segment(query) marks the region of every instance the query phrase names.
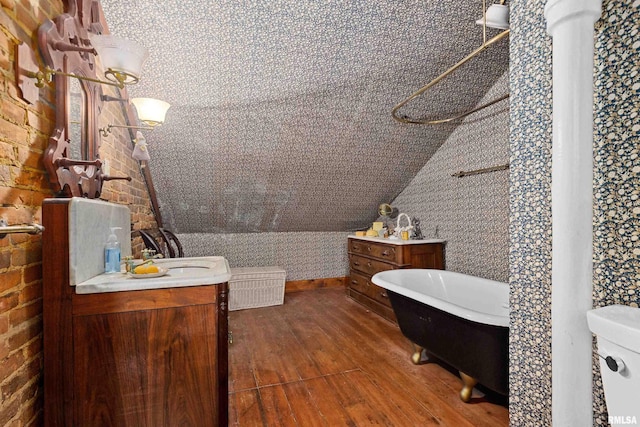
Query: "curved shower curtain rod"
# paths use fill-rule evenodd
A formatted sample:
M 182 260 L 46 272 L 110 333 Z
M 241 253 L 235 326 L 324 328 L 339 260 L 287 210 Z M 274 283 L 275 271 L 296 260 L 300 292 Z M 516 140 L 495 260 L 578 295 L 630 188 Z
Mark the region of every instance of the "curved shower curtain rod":
M 421 119 L 413 119 L 406 117 L 397 116 L 397 111 L 409 102 L 422 94 L 471 59 L 493 44 L 507 36 L 511 30 L 506 29 L 489 40 L 485 40 L 481 46 L 476 49 L 467 56 L 450 68 L 414 93 L 394 107 L 391 114 L 394 119 L 402 123 L 419 124 L 426 124 L 433 125 L 451 122 L 465 117 L 473 113 L 481 110 L 509 97 L 509 94 L 504 95 L 469 111 L 464 112 L 452 117 L 444 119 L 429 120 Z

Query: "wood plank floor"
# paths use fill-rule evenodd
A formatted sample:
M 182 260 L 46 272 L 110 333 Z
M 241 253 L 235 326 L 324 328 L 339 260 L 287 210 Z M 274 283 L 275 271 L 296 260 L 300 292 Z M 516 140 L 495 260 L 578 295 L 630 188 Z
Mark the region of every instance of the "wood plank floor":
M 343 289 L 321 289 L 287 294 L 284 305 L 230 312 L 229 320 L 234 342 L 229 347 L 229 426 L 369 426 L 373 425 L 396 426 L 477 426 L 496 427 L 508 425 L 508 410 L 494 398 L 475 396 L 470 404 L 461 403 L 458 394 L 462 383 L 459 378 L 439 364 L 433 363 L 417 366 L 410 362 L 412 346 L 395 325 L 372 313 L 347 297 Z

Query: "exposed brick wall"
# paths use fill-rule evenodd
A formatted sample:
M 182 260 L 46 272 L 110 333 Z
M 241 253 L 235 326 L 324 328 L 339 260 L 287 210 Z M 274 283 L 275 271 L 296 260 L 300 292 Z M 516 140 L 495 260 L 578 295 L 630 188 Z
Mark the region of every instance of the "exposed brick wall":
M 36 28 L 45 20 L 63 12 L 62 0 L 0 0 L 0 111 L 0 216 L 10 224 L 41 222 L 41 205 L 43 198 L 52 197 L 47 175 L 42 164 L 42 155 L 53 127 L 55 112 L 52 87 L 40 89 L 40 99 L 34 106 L 22 101 L 15 83 L 14 64 L 15 47 L 21 40 L 34 47 Z M 42 308 L 41 237 L 24 234 L 14 234 L 0 240 L 0 426 L 42 426 Z M 103 140 L 100 157 L 109 161 L 112 175 L 129 175 L 133 181 L 113 181 L 105 183 L 102 199 L 128 205 L 131 210 L 134 229 L 156 227 L 145 184 L 137 163 L 131 157 L 132 149 L 130 139 L 125 138 L 126 132 L 116 132 Z M 108 123 L 122 123 L 123 117 L 119 110 L 121 103 L 110 103 L 103 109 L 105 117 L 100 117 L 101 125 Z M 134 239 L 134 254 L 142 248 L 139 239 Z

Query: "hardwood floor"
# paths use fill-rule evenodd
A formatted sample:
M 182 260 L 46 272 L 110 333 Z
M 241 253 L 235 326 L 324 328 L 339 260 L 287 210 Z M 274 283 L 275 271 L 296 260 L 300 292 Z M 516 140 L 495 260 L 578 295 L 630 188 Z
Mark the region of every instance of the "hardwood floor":
M 483 397 L 474 397 L 471 403 L 465 404 L 457 397 L 462 383 L 459 378 L 439 364 L 433 363 L 417 366 L 411 363 L 412 346 L 396 326 L 347 298 L 343 289 L 321 289 L 287 294 L 284 305 L 230 312 L 229 327 L 233 334 L 233 342 L 229 347 L 229 426 L 369 426 L 374 425 L 397 426 L 477 426 L 496 427 L 508 425 L 508 409 Z

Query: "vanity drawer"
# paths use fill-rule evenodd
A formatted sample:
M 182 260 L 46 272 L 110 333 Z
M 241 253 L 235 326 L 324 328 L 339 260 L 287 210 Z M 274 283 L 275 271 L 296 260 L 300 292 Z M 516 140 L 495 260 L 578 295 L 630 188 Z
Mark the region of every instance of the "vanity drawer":
M 357 255 L 350 254 L 350 269 L 362 272 L 370 276 L 378 272 L 383 271 L 390 270 L 396 268 L 394 265 L 381 261 Z
M 373 242 L 350 240 L 349 243 L 349 250 L 351 253 L 363 255 L 393 262 L 399 262 L 399 252 L 394 245 L 387 245 Z
M 364 295 L 390 308 L 391 306 L 386 289 L 380 287 L 372 283 L 369 278 L 353 271 L 351 271 L 349 285 L 351 289 Z

